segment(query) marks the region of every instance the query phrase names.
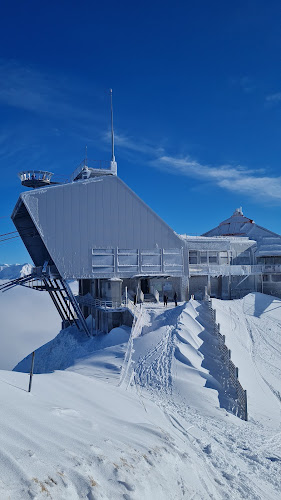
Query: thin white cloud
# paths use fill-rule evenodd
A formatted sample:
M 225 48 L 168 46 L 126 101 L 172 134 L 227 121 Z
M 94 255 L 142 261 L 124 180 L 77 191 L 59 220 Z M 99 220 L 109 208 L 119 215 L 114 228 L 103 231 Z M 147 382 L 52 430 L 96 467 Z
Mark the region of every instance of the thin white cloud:
M 211 182 L 215 185 L 232 192 L 246 194 L 257 199 L 264 199 L 281 202 L 281 176 L 265 176 L 262 170 L 249 169 L 240 165 L 236 166 L 231 165 L 211 166 L 202 164 L 188 157 L 184 158 L 180 158 L 168 156 L 162 156 L 152 162 L 154 166 L 174 174 L 178 174 L 202 180 L 207 182 Z
M 272 202 L 281 202 L 281 177 L 277 176 L 266 176 L 263 169 L 251 169 L 241 165 L 231 165 L 227 164 L 218 166 L 214 166 L 201 163 L 188 156 L 184 157 L 175 157 L 166 155 L 164 149 L 160 147 L 154 147 L 150 144 L 144 141 L 136 141 L 132 138 L 125 135 L 117 134 L 115 137 L 117 146 L 134 152 L 138 152 L 153 158 L 150 163 L 153 167 L 169 173 L 199 179 L 204 182 L 210 182 L 223 189 L 240 194 L 246 194 L 256 199 L 270 200 Z M 103 138 L 107 143 L 111 138 L 108 131 Z
M 241 89 L 246 93 L 250 93 L 256 90 L 256 85 L 253 80 L 253 79 L 248 76 L 243 76 L 239 77 L 234 77 L 230 78 L 230 82 L 232 85 L 237 87 Z
M 281 202 L 281 176 L 277 177 L 265 177 L 243 176 L 239 179 L 231 179 L 233 180 L 224 179 L 218 182 L 219 186 L 233 192 L 248 194 L 256 199 L 261 198 L 273 201 Z
M 278 104 L 281 100 L 281 92 L 276 92 L 278 93 L 271 94 L 267 96 L 266 97 L 266 101 L 273 104 Z
M 280 102 L 281 100 L 281 92 L 276 92 L 278 93 L 268 95 L 267 97 L 266 95 L 266 100 L 272 102 Z
M 152 156 L 156 156 L 160 155 L 164 153 L 164 149 L 160 146 L 156 147 L 143 140 L 138 141 L 133 138 L 128 136 L 124 134 L 115 133 L 114 136 L 116 146 L 130 151 L 137 152 L 148 155 Z M 111 134 L 108 130 L 103 137 L 104 141 L 108 143 L 111 139 Z
M 65 118 L 70 117 L 77 120 L 86 119 L 90 121 L 94 119 L 94 117 L 87 108 L 80 105 L 79 100 L 79 96 L 83 96 L 90 90 L 85 88 L 83 81 L 74 81 L 73 78 L 68 78 L 61 75 L 41 72 L 34 68 L 20 65 L 17 61 L 8 61 L 0 59 L 0 104 L 24 110 L 38 114 L 43 114 L 60 118 Z

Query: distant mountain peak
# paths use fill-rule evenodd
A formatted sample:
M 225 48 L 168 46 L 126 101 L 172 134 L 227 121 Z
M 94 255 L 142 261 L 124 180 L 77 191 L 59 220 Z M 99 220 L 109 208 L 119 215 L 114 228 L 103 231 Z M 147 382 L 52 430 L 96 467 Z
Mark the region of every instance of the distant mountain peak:
M 0 278 L 1 280 L 14 279 L 30 274 L 33 266 L 28 263 L 24 263 L 26 264 L 0 264 Z

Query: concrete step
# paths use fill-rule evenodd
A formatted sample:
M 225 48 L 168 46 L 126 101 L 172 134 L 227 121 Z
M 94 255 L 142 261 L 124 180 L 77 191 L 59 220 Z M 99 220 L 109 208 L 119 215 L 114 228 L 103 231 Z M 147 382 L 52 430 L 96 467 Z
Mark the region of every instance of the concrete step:
M 149 293 L 148 294 L 144 294 L 144 302 L 152 302 L 156 303 L 157 302 L 154 295 Z

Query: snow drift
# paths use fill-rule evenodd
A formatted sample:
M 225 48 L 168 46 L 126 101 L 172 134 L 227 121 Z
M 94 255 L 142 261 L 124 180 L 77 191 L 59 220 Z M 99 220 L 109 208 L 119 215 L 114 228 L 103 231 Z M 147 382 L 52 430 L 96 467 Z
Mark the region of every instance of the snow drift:
M 70 499 L 177 499 L 278 499 L 280 491 L 281 442 L 280 438 L 280 349 L 281 300 L 253 294 L 244 299 L 230 302 L 214 301 L 221 327 L 249 397 L 249 422 L 242 421 L 227 410 L 228 395 L 223 393 L 217 375 L 220 365 L 216 352 L 206 305 L 195 301 L 166 309 L 157 305 L 144 308 L 140 333 L 135 339 L 127 328 L 119 328 L 104 336 L 88 339 L 72 328 L 65 330 L 36 352 L 37 370 L 40 374 L 34 375 L 32 394 L 27 394 L 28 374 L 16 372 L 0 372 L 1 414 L 0 499 L 51 498 L 61 500 Z M 15 369 L 29 371 L 30 360 L 27 356 Z M 265 327 L 272 330 L 269 335 L 262 334 Z M 254 383 L 254 370 L 260 374 Z

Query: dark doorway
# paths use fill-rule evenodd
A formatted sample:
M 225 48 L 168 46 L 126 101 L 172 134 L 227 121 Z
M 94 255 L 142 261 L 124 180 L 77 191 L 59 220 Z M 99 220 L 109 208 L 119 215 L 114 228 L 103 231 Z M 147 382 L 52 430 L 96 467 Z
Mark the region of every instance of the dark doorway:
M 141 279 L 141 290 L 144 294 L 148 294 L 149 292 L 149 280 L 147 279 Z

